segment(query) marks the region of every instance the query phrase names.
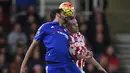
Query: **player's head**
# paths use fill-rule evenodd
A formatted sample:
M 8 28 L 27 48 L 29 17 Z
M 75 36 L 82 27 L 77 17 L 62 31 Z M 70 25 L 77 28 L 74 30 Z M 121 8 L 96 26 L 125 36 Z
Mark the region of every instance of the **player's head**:
M 55 9 L 50 13 L 50 17 L 52 21 L 55 20 L 63 24 L 64 22 L 65 24 L 65 19 L 66 15 L 65 17 L 64 13 L 62 9 Z
M 67 27 L 69 31 L 69 32 L 74 33 L 78 32 L 79 31 L 78 24 L 76 18 L 71 16 L 72 17 L 67 17 L 67 19 L 68 23 L 67 21 Z
M 52 21 L 53 20 L 59 20 L 57 21 L 63 24 L 64 24 L 68 21 L 66 21 L 66 17 L 71 16 L 72 16 L 74 12 L 74 8 L 71 3 L 67 2 L 62 2 L 64 3 L 60 4 L 59 8 L 52 11 L 50 15 Z

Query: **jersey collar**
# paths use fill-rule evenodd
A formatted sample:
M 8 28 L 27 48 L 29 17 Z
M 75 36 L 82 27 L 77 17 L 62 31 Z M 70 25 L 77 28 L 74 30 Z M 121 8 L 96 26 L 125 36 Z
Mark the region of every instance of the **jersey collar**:
M 53 21 L 53 25 L 59 25 L 59 22 L 55 21 L 54 23 Z

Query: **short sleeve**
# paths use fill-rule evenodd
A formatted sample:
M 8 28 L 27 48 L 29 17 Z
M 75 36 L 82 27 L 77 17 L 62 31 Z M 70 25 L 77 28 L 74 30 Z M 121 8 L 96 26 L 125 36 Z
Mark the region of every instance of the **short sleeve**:
M 42 41 L 45 35 L 45 28 L 43 24 L 38 30 L 34 38 L 34 39 L 38 41 Z

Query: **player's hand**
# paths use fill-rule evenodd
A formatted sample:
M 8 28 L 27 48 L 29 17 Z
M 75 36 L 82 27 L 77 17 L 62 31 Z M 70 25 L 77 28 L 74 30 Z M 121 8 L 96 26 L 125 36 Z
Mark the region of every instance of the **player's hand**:
M 86 56 L 85 59 L 89 59 L 93 57 L 91 56 Z
M 97 69 L 105 73 L 107 73 L 107 72 L 104 68 L 100 67 Z
M 22 64 L 21 66 L 20 73 L 27 73 L 27 66 Z
M 92 51 L 88 51 L 86 55 L 86 58 L 84 59 L 89 59 L 93 57 L 93 55 Z

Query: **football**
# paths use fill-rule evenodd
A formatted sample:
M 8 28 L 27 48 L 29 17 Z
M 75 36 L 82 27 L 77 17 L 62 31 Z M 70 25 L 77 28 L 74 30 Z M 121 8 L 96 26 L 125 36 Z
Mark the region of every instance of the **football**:
M 66 17 L 67 16 L 73 16 L 74 12 L 74 8 L 72 4 L 73 3 L 68 2 L 64 2 L 60 4 L 59 9 L 62 9 L 64 12 Z

